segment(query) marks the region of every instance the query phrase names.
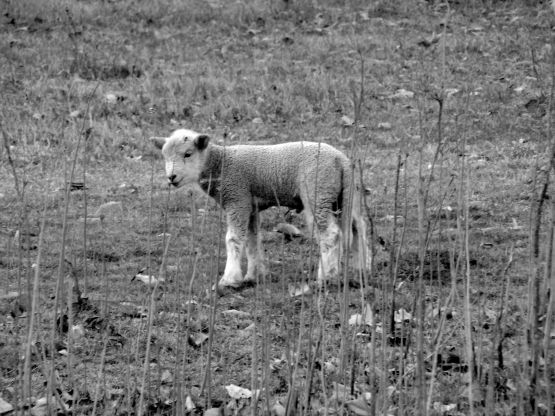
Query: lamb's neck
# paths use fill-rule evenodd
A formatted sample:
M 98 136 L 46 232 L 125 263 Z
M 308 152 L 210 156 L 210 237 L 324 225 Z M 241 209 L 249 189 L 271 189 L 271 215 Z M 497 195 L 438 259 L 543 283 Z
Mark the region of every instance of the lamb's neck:
M 219 194 L 220 180 L 225 157 L 224 158 L 225 151 L 224 147 L 214 144 L 210 144 L 206 150 L 207 154 L 203 169 L 199 177 L 199 184 L 202 189 L 212 197 L 217 198 Z

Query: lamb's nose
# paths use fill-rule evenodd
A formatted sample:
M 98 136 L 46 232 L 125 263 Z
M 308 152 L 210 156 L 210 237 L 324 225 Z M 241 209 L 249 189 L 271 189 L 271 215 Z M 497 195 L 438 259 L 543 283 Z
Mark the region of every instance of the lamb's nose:
M 169 182 L 172 183 L 173 183 L 176 177 L 176 175 L 174 174 L 170 175 L 168 177 Z

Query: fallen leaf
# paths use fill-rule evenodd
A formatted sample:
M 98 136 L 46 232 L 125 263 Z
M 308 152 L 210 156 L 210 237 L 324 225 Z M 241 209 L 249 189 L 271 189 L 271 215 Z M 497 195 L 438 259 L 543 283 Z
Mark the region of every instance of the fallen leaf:
M 428 47 L 438 42 L 441 36 L 434 33 L 429 37 L 421 40 L 417 43 L 419 46 Z
M 164 383 L 172 383 L 174 379 L 172 373 L 168 370 L 167 369 L 163 371 L 161 375 L 161 382 Z
M 287 223 L 280 223 L 276 225 L 275 231 L 284 235 L 287 241 L 289 241 L 293 238 L 302 236 L 302 233 L 298 228 L 291 224 Z
M 189 345 L 194 346 L 192 347 L 198 348 L 205 342 L 209 339 L 209 335 L 202 333 L 198 333 L 197 335 L 193 336 L 189 335 L 188 340 Z
M 387 396 L 390 398 L 398 391 L 394 385 L 391 385 L 387 387 Z M 366 394 L 370 395 L 369 399 L 365 397 L 368 402 L 371 399 L 371 393 L 363 393 L 363 395 L 367 395 Z
M 395 220 L 395 216 L 388 214 L 383 217 L 383 220 L 387 221 L 391 221 L 391 222 Z M 404 222 L 404 217 L 399 215 L 396 218 L 398 222 Z
M 310 295 L 312 292 L 310 287 L 306 282 L 299 285 L 290 284 L 288 287 L 288 290 L 290 297 L 297 297 L 305 295 Z
M 278 358 L 274 359 L 270 362 L 269 367 L 272 371 L 279 371 L 283 366 L 286 362 L 286 360 L 282 358 Z
M 458 405 L 454 404 L 443 404 L 439 402 L 434 402 L 433 405 L 433 409 L 441 413 L 445 413 L 450 412 L 456 409 Z
M 14 410 L 13 406 L 9 403 L 5 401 L 0 397 L 0 415 L 2 415 L 10 412 Z
M 243 311 L 236 310 L 234 309 L 229 309 L 231 310 L 222 311 L 222 314 L 225 315 L 229 316 L 242 317 L 246 318 L 250 317 L 250 313 Z
M 155 277 L 150 275 L 145 275 L 140 273 L 135 275 L 132 279 L 132 281 L 135 280 L 141 281 L 143 283 L 150 286 L 154 286 L 164 282 L 165 280 L 161 278 L 159 280 Z
M 131 184 L 123 183 L 119 185 L 118 188 L 120 191 L 124 191 L 127 194 L 133 194 L 137 192 L 138 190 L 138 189 L 135 185 Z
M 234 399 L 247 399 L 252 397 L 252 392 L 248 389 L 243 388 L 233 384 L 232 384 L 225 386 L 225 387 L 230 397 Z
M 397 323 L 402 323 L 407 321 L 411 321 L 413 319 L 412 314 L 407 311 L 403 308 L 402 308 L 397 311 L 395 311 L 394 316 L 394 321 Z
M 369 13 L 368 11 L 361 11 L 357 14 L 359 14 L 361 20 L 364 21 L 368 21 L 370 20 Z
M 427 310 L 425 314 L 425 317 L 428 319 L 435 319 L 443 310 L 443 308 L 437 307 L 429 307 L 431 308 L 426 308 Z
M 83 325 L 79 324 L 77 325 L 73 325 L 71 328 L 70 332 L 74 338 L 81 338 L 85 333 Z
M 414 92 L 403 89 L 398 89 L 395 93 L 388 96 L 388 98 L 393 99 L 398 99 L 413 98 L 414 96 Z
M 351 118 L 345 115 L 341 117 L 341 121 L 343 126 L 348 127 L 353 126 L 355 121 Z
M 40 406 L 36 406 L 32 407 L 30 412 L 31 416 L 46 416 L 50 414 L 48 407 L 46 405 L 42 405 Z
M 337 372 L 337 368 L 335 364 L 330 361 L 326 361 L 325 363 L 324 361 L 324 369 L 327 375 L 334 374 Z
M 498 315 L 496 311 L 490 308 L 484 308 L 484 313 L 486 317 L 489 321 L 493 322 L 497 321 L 497 319 Z
M 483 27 L 478 25 L 475 25 L 468 28 L 469 33 L 470 32 L 480 32 L 484 31 L 484 29 Z
M 518 230 L 523 229 L 523 226 L 519 225 L 516 219 L 514 217 L 512 220 L 512 226 L 509 228 L 513 230 Z
M 351 326 L 359 326 L 361 325 L 363 320 L 362 315 L 357 313 L 358 314 L 353 314 L 349 319 L 348 324 Z
M 194 410 L 196 406 L 195 405 L 190 395 L 187 395 L 185 400 L 185 404 L 186 410 L 190 412 Z

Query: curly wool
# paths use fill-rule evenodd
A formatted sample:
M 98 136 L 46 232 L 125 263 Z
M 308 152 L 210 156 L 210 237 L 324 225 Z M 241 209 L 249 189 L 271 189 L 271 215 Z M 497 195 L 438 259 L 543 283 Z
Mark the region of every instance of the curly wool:
M 282 206 L 295 209 L 300 212 L 305 208 L 301 200 L 301 193 L 306 192 L 311 200 L 315 199 L 322 205 L 332 205 L 334 209 L 340 208 L 345 181 L 350 181 L 350 160 L 341 152 L 325 143 L 305 142 L 291 142 L 274 145 L 238 145 L 225 147 L 213 144 L 207 146 L 204 168 L 201 172 L 199 179 L 200 186 L 225 208 L 236 203 L 249 203 L 262 210 L 272 206 Z

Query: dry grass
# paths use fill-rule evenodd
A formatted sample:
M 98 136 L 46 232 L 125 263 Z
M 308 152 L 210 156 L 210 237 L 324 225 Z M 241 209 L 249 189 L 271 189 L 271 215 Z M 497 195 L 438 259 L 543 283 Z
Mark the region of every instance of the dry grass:
M 140 408 L 149 414 L 200 414 L 210 408 L 226 406 L 228 414 L 282 414 L 278 402 L 292 414 L 424 414 L 541 414 L 552 414 L 553 347 L 541 331 L 553 317 L 546 316 L 550 273 L 544 272 L 552 213 L 546 208 L 540 224 L 540 253 L 531 257 L 531 213 L 549 164 L 549 98 L 552 80 L 550 31 L 554 13 L 544 4 L 474 2 L 449 7 L 415 1 L 367 2 L 173 1 L 68 2 L 61 0 L 0 0 L 0 73 L 2 146 L 0 152 L 0 397 L 23 410 L 45 396 L 50 404 L 77 414 L 132 414 Z M 311 280 L 315 259 L 308 241 L 285 242 L 273 233 L 265 234 L 273 274 L 258 285 L 216 300 L 209 289 L 223 269 L 222 218 L 215 204 L 199 195 L 166 191 L 161 160 L 145 139 L 181 126 L 200 130 L 225 143 L 274 143 L 300 139 L 326 141 L 361 161 L 370 213 L 388 252 L 379 247 L 374 272 L 364 288 L 331 286 L 328 292 L 292 297 L 288 286 Z M 263 391 L 258 400 L 231 400 L 224 386 L 231 384 Z M 353 328 L 346 321 L 353 313 L 362 313 L 367 303 L 374 314 L 374 326 Z M 274 208 L 263 215 L 263 228 L 270 231 L 286 214 Z M 166 281 L 154 288 L 131 278 L 142 270 Z M 541 295 L 534 305 L 529 296 L 529 280 L 537 276 Z M 393 324 L 392 316 L 403 307 L 416 318 Z M 100 218 L 96 209 L 110 201 L 121 202 Z M 361 56 L 364 61 L 363 98 L 359 98 Z M 70 181 L 86 188 L 65 190 Z M 443 103 L 439 128 L 438 101 Z M 347 270 L 348 281 L 359 280 Z M 429 192 L 425 201 L 417 190 Z M 354 127 L 345 116 L 362 124 Z M 63 222 L 68 234 L 63 244 Z M 416 320 L 419 304 L 423 319 Z

